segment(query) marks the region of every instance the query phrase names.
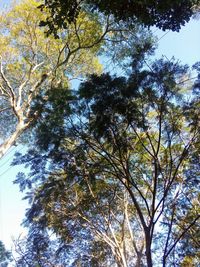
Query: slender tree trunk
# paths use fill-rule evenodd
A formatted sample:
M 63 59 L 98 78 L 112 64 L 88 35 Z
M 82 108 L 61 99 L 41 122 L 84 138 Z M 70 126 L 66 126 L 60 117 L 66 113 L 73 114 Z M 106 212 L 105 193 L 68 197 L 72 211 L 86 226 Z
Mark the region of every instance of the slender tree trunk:
M 141 267 L 142 266 L 142 262 L 143 252 L 142 254 L 143 247 L 139 252 L 138 250 L 137 257 L 136 266 L 134 267 Z
M 115 252 L 114 255 L 116 263 L 118 267 L 128 267 L 126 261 L 125 262 L 122 256 L 121 253 L 118 252 L 117 254 L 115 250 Z
M 163 260 L 163 265 L 161 266 L 165 267 L 166 265 L 166 257 L 164 255 Z
M 152 259 L 151 246 L 151 240 L 149 232 L 147 232 L 145 233 L 146 239 L 146 255 L 147 267 L 153 267 Z

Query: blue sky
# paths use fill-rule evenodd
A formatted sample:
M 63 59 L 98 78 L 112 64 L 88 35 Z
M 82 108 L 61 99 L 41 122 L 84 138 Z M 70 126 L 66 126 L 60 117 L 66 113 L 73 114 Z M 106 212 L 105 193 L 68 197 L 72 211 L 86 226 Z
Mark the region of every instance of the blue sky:
M 19 191 L 18 186 L 13 185 L 12 181 L 14 180 L 17 173 L 23 167 L 10 167 L 9 165 L 17 148 L 13 147 L 1 161 L 0 159 L 0 239 L 5 243 L 7 247 L 10 247 L 11 241 L 11 237 L 13 236 L 17 237 L 23 230 L 20 226 L 20 223 L 24 216 L 26 206 L 27 208 L 27 203 L 21 200 L 23 196 Z M 155 34 L 157 34 L 160 39 L 158 49 L 156 55 L 158 57 L 165 55 L 170 59 L 173 56 L 181 61 L 182 63 L 191 65 L 200 60 L 200 20 L 192 20 L 184 27 L 183 27 L 179 33 L 168 32 L 168 33 L 157 30 Z M 0 0 L 0 10 L 6 3 L 8 7 L 10 0 Z
M 8 6 L 9 8 L 9 4 L 13 1 L 11 0 L 0 0 L 0 8 L 4 8 Z
M 191 67 L 195 62 L 200 60 L 200 19 L 198 20 L 192 20 L 184 27 L 182 27 L 181 31 L 177 33 L 178 32 L 164 32 L 160 31 L 160 30 L 155 33 L 160 39 L 158 48 L 157 52 L 157 56 L 159 57 L 166 54 L 169 59 L 173 56 L 178 59 L 184 64 L 189 64 Z
M 10 166 L 15 152 L 22 147 L 12 147 L 7 153 L 0 161 L 0 241 L 1 239 L 8 248 L 12 242 L 12 237 L 17 237 L 25 231 L 20 225 L 24 215 L 27 206 L 27 202 L 22 200 L 23 195 L 19 190 L 18 186 L 13 184 L 12 180 L 14 180 L 17 173 L 22 170 L 22 166 Z

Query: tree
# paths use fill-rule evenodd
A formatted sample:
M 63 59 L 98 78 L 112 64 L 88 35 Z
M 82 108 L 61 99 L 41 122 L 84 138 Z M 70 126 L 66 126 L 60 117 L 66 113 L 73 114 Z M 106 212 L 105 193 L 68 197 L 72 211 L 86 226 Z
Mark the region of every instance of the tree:
M 0 241 L 0 265 L 1 267 L 5 267 L 8 266 L 8 265 L 11 260 L 11 255 L 10 251 L 7 251 L 2 241 Z
M 48 232 L 43 229 L 37 227 L 37 223 L 35 223 L 30 232 L 26 238 L 19 238 L 14 241 L 15 259 L 15 266 L 24 267 L 33 267 L 45 266 L 52 267 L 59 266 L 61 267 L 68 266 L 69 262 L 68 252 L 68 248 L 61 243 L 54 239 L 52 237 Z
M 2 157 L 6 152 L 16 141 L 37 119 L 37 110 L 34 114 L 30 111 L 35 99 L 38 95 L 44 95 L 46 91 L 53 87 L 56 87 L 62 83 L 62 87 L 69 88 L 70 79 L 77 78 L 93 72 L 100 73 L 101 67 L 97 59 L 97 55 L 107 33 L 112 31 L 113 27 L 115 28 L 109 19 L 103 24 L 97 16 L 80 12 L 76 22 L 70 24 L 66 30 L 58 31 L 59 39 L 56 40 L 52 37 L 46 37 L 43 29 L 38 26 L 39 22 L 47 17 L 47 13 L 41 13 L 37 8 L 39 1 L 25 0 L 14 6 L 9 12 L 1 14 L 0 21 L 1 28 L 0 33 L 1 44 L 0 45 L 1 56 L 0 65 L 0 94 L 1 101 L 0 106 L 1 134 L 0 157 Z
M 182 25 L 189 21 L 190 18 L 194 12 L 193 8 L 200 2 L 197 0 L 181 0 L 175 1 L 171 0 L 165 1 L 154 1 L 150 0 L 146 1 L 133 1 L 123 0 L 107 1 L 103 0 L 99 1 L 95 0 L 75 0 L 77 1 L 69 0 L 45 0 L 43 4 L 39 7 L 43 10 L 46 9 L 50 10 L 50 14 L 46 20 L 41 22 L 41 26 L 48 26 L 49 30 L 48 32 L 56 34 L 57 30 L 61 28 L 66 28 L 68 23 L 73 22 L 76 18 L 81 10 L 88 10 L 93 12 L 96 10 L 102 12 L 107 15 L 114 15 L 117 20 L 125 20 L 123 21 L 131 20 L 133 23 L 138 22 L 143 24 L 149 27 L 154 25 L 164 30 L 169 29 L 175 31 L 179 31 Z
M 124 211 L 128 212 L 126 202 L 122 203 L 116 210 L 112 210 L 113 202 L 119 203 L 119 198 L 124 199 L 120 186 L 114 185 L 106 185 L 103 180 L 96 183 L 91 182 L 86 179 L 74 184 L 73 180 L 62 179 L 65 175 L 54 170 L 58 168 L 57 159 L 63 157 L 55 151 L 58 150 L 63 138 L 57 138 L 64 134 L 63 129 L 58 127 L 64 122 L 63 116 L 67 117 L 70 115 L 68 102 L 70 98 L 63 89 L 59 95 L 57 88 L 56 92 L 56 96 L 48 96 L 48 102 L 52 100 L 54 104 L 46 103 L 47 109 L 43 109 L 43 114 L 49 114 L 45 117 L 42 117 L 40 128 L 37 132 L 41 139 L 36 141 L 38 145 L 45 151 L 50 154 L 42 153 L 38 153 L 32 150 L 23 162 L 27 161 L 31 161 L 32 165 L 32 177 L 44 175 L 43 171 L 46 165 L 50 163 L 52 172 L 47 171 L 48 179 L 41 186 L 37 193 L 38 197 L 34 195 L 33 209 L 29 210 L 27 214 L 33 226 L 37 220 L 35 216 L 39 219 L 38 224 L 43 228 L 49 226 L 55 226 L 54 233 L 62 237 L 64 243 L 71 248 L 68 251 L 70 258 L 74 260 L 75 265 L 81 262 L 89 266 L 94 263 L 98 266 L 107 265 L 113 261 L 121 262 L 125 254 L 130 255 L 132 261 L 134 252 L 130 253 L 130 249 L 128 245 L 130 242 L 130 229 L 127 229 L 128 218 L 126 214 L 126 220 L 123 219 L 125 215 Z M 19 173 L 20 186 L 22 191 L 27 186 L 34 191 L 35 186 L 31 182 L 27 180 L 28 184 L 23 182 Z M 73 148 L 70 152 L 69 158 L 74 157 L 80 157 L 81 150 L 74 151 Z M 27 246 L 29 254 L 33 255 L 32 247 L 30 247 L 31 239 L 29 239 Z M 117 242 L 116 236 L 120 236 L 123 232 L 124 239 L 121 242 Z M 28 234 L 34 239 L 35 233 L 32 226 Z M 40 213 L 44 208 L 49 215 L 40 217 Z M 99 214 L 95 210 L 99 211 L 103 207 L 106 212 Z M 55 166 L 52 161 L 52 157 L 57 158 Z M 105 226 L 103 230 L 99 232 L 99 225 Z M 54 152 L 48 145 L 53 142 Z M 112 232 L 119 226 L 119 231 L 116 233 Z M 121 247 L 126 239 L 126 246 Z M 119 224 L 119 220 L 125 226 L 123 227 Z M 45 196 L 42 200 L 40 197 L 41 194 Z M 88 207 L 86 212 L 82 207 Z M 46 225 L 41 226 L 42 220 Z M 61 190 L 66 193 L 60 195 Z M 76 196 L 73 202 L 72 195 Z M 50 111 L 47 106 L 52 106 Z M 61 211 L 57 206 L 62 206 Z M 94 198 L 95 193 L 98 199 Z M 73 178 L 73 168 L 71 174 Z M 108 203 L 105 207 L 105 201 Z M 89 208 L 90 212 L 86 213 Z M 69 216 L 65 217 L 68 212 Z M 37 110 L 40 110 L 37 105 Z M 89 192 L 88 188 L 92 189 Z M 62 112 L 64 108 L 65 112 Z
M 70 252 L 71 260 L 75 262 L 80 261 L 82 262 L 87 261 L 86 266 L 107 266 L 115 263 L 119 266 L 142 266 L 142 256 L 144 247 L 142 235 L 136 249 L 135 237 L 140 235 L 134 233 L 130 226 L 131 219 L 136 215 L 127 195 L 121 187 L 115 183 L 112 184 L 106 183 L 102 178 L 95 182 L 86 176 L 78 182 L 69 181 L 65 177 L 74 173 L 52 173 L 47 181 L 38 189 L 37 194 L 34 199 L 34 204 L 28 214 L 29 222 L 32 225 L 36 219 L 42 227 L 53 229 L 56 234 L 62 238 L 63 242 L 71 246 Z M 60 195 L 61 189 L 63 193 Z M 96 167 L 95 172 L 98 172 Z
M 195 245 L 191 238 L 191 234 L 199 224 L 199 208 L 194 208 L 194 198 L 197 207 L 199 194 L 197 188 L 199 167 L 197 160 L 199 149 L 199 79 L 197 79 L 192 87 L 187 85 L 188 77 L 188 66 L 181 66 L 175 61 L 158 60 L 147 67 L 144 51 L 140 51 L 132 58 L 132 70 L 129 77 L 114 77 L 109 74 L 103 74 L 99 76 L 92 75 L 86 82 L 82 83 L 74 100 L 69 105 L 69 112 L 58 127 L 52 128 L 46 126 L 43 120 L 38 124 L 35 147 L 22 157 L 18 154 L 14 163 L 27 164 L 31 166 L 31 174 L 27 177 L 20 173 L 16 181 L 22 189 L 30 187 L 28 197 L 33 203 L 27 214 L 27 221 L 31 226 L 36 220 L 42 227 L 46 227 L 64 238 L 69 237 L 65 242 L 70 243 L 70 238 L 74 239 L 79 234 L 83 234 L 88 243 L 92 244 L 91 236 L 87 231 L 92 232 L 95 238 L 99 237 L 100 229 L 114 229 L 118 246 L 121 240 L 132 240 L 129 247 L 133 257 L 137 254 L 139 261 L 139 266 L 144 265 L 150 267 L 159 264 L 163 266 L 180 266 L 183 262 L 188 249 L 187 242 L 196 256 Z M 109 243 L 112 254 L 111 258 L 120 266 L 132 266 L 131 257 L 126 253 L 123 261 L 123 252 L 118 258 Z M 128 206 L 129 225 L 125 220 L 124 198 Z M 45 134 L 52 137 L 56 128 L 58 137 L 45 139 Z M 110 238 L 113 234 L 109 232 L 104 233 Z M 115 221 L 108 220 L 111 213 Z M 117 192 L 125 192 L 126 198 Z M 105 243 L 106 235 L 101 241 Z M 197 71 L 200 65 L 195 64 Z M 49 116 L 56 122 L 55 117 Z M 59 126 L 62 131 L 58 132 Z

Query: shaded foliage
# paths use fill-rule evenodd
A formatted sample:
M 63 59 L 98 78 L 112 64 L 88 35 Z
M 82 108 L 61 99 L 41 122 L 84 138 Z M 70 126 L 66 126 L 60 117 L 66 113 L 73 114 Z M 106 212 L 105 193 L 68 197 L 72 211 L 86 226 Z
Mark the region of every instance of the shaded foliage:
M 19 238 L 14 241 L 15 251 L 15 266 L 24 267 L 43 266 L 47 267 L 60 266 L 68 266 L 69 262 L 68 253 L 68 247 L 58 240 L 59 239 L 55 240 L 50 233 L 38 226 L 36 221 L 32 226 L 27 237 L 25 238 Z
M 146 1 L 133 1 L 116 0 L 112 1 L 108 0 L 74 0 L 45 0 L 44 3 L 39 7 L 43 10 L 46 8 L 48 8 L 50 12 L 50 16 L 46 20 L 41 22 L 41 26 L 48 26 L 49 29 L 49 33 L 53 33 L 56 35 L 58 29 L 65 28 L 67 27 L 67 24 L 72 22 L 76 19 L 78 15 L 81 10 L 86 10 L 90 12 L 98 11 L 102 12 L 106 15 L 113 15 L 118 20 L 122 20 L 126 21 L 129 20 L 133 23 L 138 22 L 143 24 L 149 27 L 154 25 L 164 30 L 170 29 L 168 30 L 179 31 L 181 26 L 188 22 L 193 13 L 193 7 L 200 2 L 197 0 L 182 0 L 154 1 L 150 0 Z
M 3 267 L 7 267 L 9 263 L 10 261 L 11 263 L 11 252 L 7 250 L 6 249 L 2 241 L 0 241 L 0 266 Z
M 100 76 L 93 75 L 89 77 L 87 81 L 81 84 L 75 98 L 70 103 L 66 97 L 67 105 L 61 104 L 69 112 L 63 112 L 63 120 L 55 120 L 62 115 L 46 108 L 47 118 L 61 129 L 57 132 L 57 138 L 48 138 L 44 141 L 45 134 L 41 135 L 41 130 L 48 133 L 48 127 L 44 130 L 42 121 L 37 125 L 35 147 L 25 155 L 16 157 L 15 164 L 25 163 L 31 166 L 32 170 L 29 176 L 19 176 L 16 182 L 24 186 L 31 184 L 32 188 L 27 195 L 32 204 L 26 215 L 28 226 L 33 226 L 35 219 L 40 226 L 49 229 L 61 237 L 63 241 L 75 248 L 74 242 L 82 238 L 90 248 L 98 241 L 105 245 L 105 251 L 111 251 L 106 259 L 101 257 L 100 250 L 94 258 L 108 264 L 109 260 L 117 263 L 121 266 L 152 266 L 158 262 L 164 266 L 180 266 L 186 260 L 185 256 L 198 258 L 197 247 L 199 243 L 192 239 L 192 234 L 199 225 L 199 195 L 197 186 L 199 182 L 199 162 L 197 156 L 199 152 L 199 126 L 198 122 L 199 112 L 196 108 L 198 104 L 197 80 L 192 88 L 184 89 L 184 78 L 188 72 L 188 66 L 181 66 L 175 61 L 156 60 L 149 68 L 145 66 L 145 58 L 142 54 L 137 57 L 133 57 L 131 74 L 127 77 L 112 76 L 108 73 Z M 80 254 L 85 248 L 85 244 L 80 244 L 79 248 Z M 88 254 L 89 259 L 93 259 L 94 254 Z M 40 161 L 39 169 L 36 159 Z M 54 103 L 59 106 L 59 101 Z M 161 229 L 159 234 L 157 228 Z

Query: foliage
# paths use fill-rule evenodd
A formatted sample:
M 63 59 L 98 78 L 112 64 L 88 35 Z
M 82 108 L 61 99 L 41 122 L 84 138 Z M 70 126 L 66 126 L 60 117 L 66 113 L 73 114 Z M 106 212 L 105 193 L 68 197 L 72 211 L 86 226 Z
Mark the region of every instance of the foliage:
M 8 266 L 8 265 L 11 260 L 11 255 L 10 251 L 7 251 L 2 241 L 0 241 L 0 265 L 1 267 L 5 267 Z
M 30 112 L 34 99 L 39 95 L 45 94 L 45 91 L 62 84 L 62 87 L 67 89 L 70 83 L 70 79 L 80 78 L 90 73 L 101 73 L 101 66 L 98 60 L 97 55 L 102 44 L 104 38 L 110 29 L 107 23 L 103 25 L 97 16 L 89 15 L 81 11 L 75 23 L 71 23 L 65 31 L 59 31 L 58 34 L 60 38 L 56 39 L 51 36 L 47 37 L 43 29 L 39 27 L 39 21 L 46 18 L 48 14 L 37 9 L 39 2 L 32 0 L 24 0 L 13 6 L 9 11 L 0 14 L 0 93 L 0 108 L 1 134 L 0 157 L 11 147 L 26 129 L 30 128 L 32 123 L 36 121 L 38 115 Z
M 141 23 L 148 27 L 154 25 L 164 30 L 169 29 L 175 31 L 179 31 L 182 25 L 188 22 L 193 13 L 193 7 L 199 4 L 199 0 L 182 0 L 154 1 L 150 0 L 146 1 L 133 1 L 116 0 L 112 1 L 108 0 L 103 0 L 99 1 L 95 0 L 86 0 L 82 1 L 78 0 L 45 0 L 43 4 L 39 7 L 43 10 L 47 8 L 50 12 L 50 16 L 45 20 L 44 19 L 41 23 L 42 26 L 48 26 L 48 32 L 56 34 L 57 30 L 63 28 L 65 29 L 69 23 L 73 22 L 78 16 L 78 15 L 81 10 L 85 10 L 94 12 L 96 10 L 102 12 L 107 15 L 114 15 L 117 20 L 121 20 L 125 21 L 130 20 L 134 23 L 137 22 Z
M 192 238 L 192 234 L 199 226 L 199 195 L 197 186 L 199 182 L 199 168 L 197 156 L 199 152 L 199 112 L 198 107 L 199 82 L 198 78 L 191 88 L 184 88 L 185 81 L 184 77 L 188 75 L 188 66 L 181 66 L 175 61 L 156 60 L 151 66 L 146 66 L 145 49 L 139 53 L 134 54 L 132 60 L 132 70 L 129 77 L 118 77 L 105 73 L 100 76 L 93 75 L 89 77 L 87 81 L 81 84 L 78 92 L 73 92 L 74 98 L 67 107 L 68 112 L 56 127 L 62 129 L 54 137 L 45 139 L 45 133 L 54 129 L 44 128 L 43 122 L 37 125 L 35 145 L 25 156 L 17 155 L 14 164 L 26 164 L 32 168 L 29 176 L 19 175 L 16 181 L 23 188 L 29 188 L 27 196 L 32 204 L 26 215 L 27 219 L 27 225 L 32 226 L 36 220 L 40 227 L 45 227 L 58 235 L 68 244 L 75 248 L 74 240 L 80 240 L 80 235 L 89 246 L 93 246 L 94 242 L 103 242 L 108 259 L 101 258 L 101 253 L 94 257 L 94 254 L 88 254 L 91 261 L 95 257 L 103 264 L 110 261 L 115 262 L 120 266 L 152 266 L 159 263 L 163 266 L 179 266 L 187 261 L 186 257 L 198 257 L 196 249 L 197 242 Z M 51 111 L 46 110 L 48 118 L 57 122 Z M 83 251 L 85 247 L 81 243 L 78 251 Z
M 10 8 L 10 10 L 0 15 L 0 38 L 1 42 L 0 47 L 0 93 L 0 121 L 2 126 L 0 130 L 1 137 L 0 152 L 1 158 L 11 146 L 29 129 L 31 129 L 37 120 L 39 111 L 33 112 L 32 107 L 35 103 L 35 98 L 40 97 L 44 97 L 48 91 L 59 86 L 68 90 L 71 85 L 71 81 L 75 79 L 83 79 L 89 74 L 94 73 L 99 74 L 103 71 L 98 59 L 100 53 L 108 54 L 108 50 L 112 50 L 112 55 L 111 60 L 115 63 L 124 62 L 128 59 L 132 46 L 131 40 L 142 38 L 144 45 L 152 43 L 153 39 L 150 32 L 147 34 L 140 26 L 136 25 L 133 27 L 126 23 L 121 22 L 117 23 L 110 18 L 101 16 L 83 11 L 80 11 L 76 20 L 72 22 L 63 30 L 57 30 L 55 38 L 52 36 L 46 36 L 44 28 L 39 27 L 39 21 L 47 19 L 49 13 L 46 9 L 41 13 L 38 7 L 39 1 L 29 0 L 23 0 Z M 119 43 L 123 44 L 119 50 Z
M 193 1 L 144 1 L 134 1 L 130 7 L 127 2 L 121 1 L 46 1 L 38 10 L 39 1 L 25 0 L 0 17 L 0 49 L 1 53 L 0 80 L 1 101 L 0 105 L 1 135 L 0 156 L 2 156 L 27 129 L 31 128 L 31 139 L 27 140 L 30 148 L 25 155 L 17 154 L 13 164 L 23 164 L 30 169 L 30 174 L 18 173 L 15 183 L 19 184 L 22 191 L 26 191 L 30 204 L 24 224 L 30 229 L 26 240 L 17 240 L 16 245 L 18 266 L 114 266 L 152 266 L 158 264 L 165 266 L 197 265 L 199 259 L 198 247 L 199 225 L 199 157 L 199 94 L 200 88 L 199 75 L 192 86 L 185 86 L 189 76 L 188 66 L 180 66 L 175 60 L 167 61 L 161 59 L 151 63 L 148 58 L 154 51 L 152 35 L 136 24 L 138 20 L 149 26 L 155 25 L 164 29 L 178 30 L 191 16 Z M 113 75 L 106 73 L 101 74 L 101 67 L 97 59 L 100 52 L 124 70 L 125 76 Z M 70 90 L 70 79 L 78 78 L 88 78 L 80 85 L 79 90 Z M 49 26 L 49 32 L 55 36 L 45 35 L 45 29 L 38 26 L 39 21 L 43 21 L 43 26 Z M 194 67 L 199 74 L 199 62 Z
M 68 266 L 69 265 L 67 254 L 68 254 L 68 250 L 67 246 L 65 246 L 60 242 L 59 244 L 58 240 L 53 239 L 51 235 L 48 232 L 37 227 L 37 223 L 35 223 L 30 230 L 29 235 L 25 238 L 19 238 L 14 241 L 15 251 L 15 266 L 24 267 L 33 267 L 46 266 L 50 267 L 57 266 Z

